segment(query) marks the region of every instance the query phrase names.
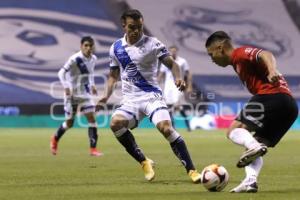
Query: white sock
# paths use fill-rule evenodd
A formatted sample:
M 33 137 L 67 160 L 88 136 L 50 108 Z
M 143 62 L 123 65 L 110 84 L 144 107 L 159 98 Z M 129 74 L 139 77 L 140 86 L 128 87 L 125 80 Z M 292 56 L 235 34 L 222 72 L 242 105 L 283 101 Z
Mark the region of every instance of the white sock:
M 179 133 L 175 130 L 173 130 L 170 135 L 166 138 L 170 143 L 174 142 L 176 139 L 180 137 Z
M 257 147 L 259 145 L 260 145 L 257 141 L 252 135 L 249 131 L 243 128 L 236 128 L 232 130 L 229 135 L 229 139 L 236 144 L 240 145 L 248 149 L 251 149 Z
M 246 177 L 245 179 L 246 181 L 255 182 L 257 181 L 257 178 L 263 165 L 263 159 L 261 156 L 259 157 L 247 166 L 245 167 Z

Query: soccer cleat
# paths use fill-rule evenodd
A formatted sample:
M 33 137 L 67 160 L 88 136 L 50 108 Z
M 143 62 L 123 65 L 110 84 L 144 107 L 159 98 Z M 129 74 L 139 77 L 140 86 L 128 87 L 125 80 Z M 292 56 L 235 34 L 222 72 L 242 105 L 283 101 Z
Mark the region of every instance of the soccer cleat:
M 230 189 L 230 193 L 256 193 L 258 191 L 258 187 L 256 182 L 249 183 L 243 182 L 241 184 L 231 190 Z
M 257 147 L 252 149 L 250 149 L 243 153 L 243 154 L 240 158 L 237 164 L 237 167 L 240 168 L 244 167 L 248 165 L 257 158 L 266 154 L 268 149 L 266 148 L 268 147 L 263 144 L 262 144 Z
M 154 161 L 150 160 L 152 159 L 146 158 L 146 160 L 141 162 L 142 168 L 144 172 L 145 178 L 148 181 L 152 181 L 155 177 L 155 173 L 153 169 L 154 167 Z
M 191 179 L 192 179 L 193 183 L 201 183 L 201 174 L 196 170 L 189 170 L 188 174 Z
M 53 135 L 52 137 L 51 135 L 50 145 L 50 149 L 52 154 L 55 155 L 57 154 L 58 142 L 55 138 L 55 135 Z
M 103 155 L 105 155 L 100 151 L 99 151 L 95 148 L 90 148 L 90 155 L 92 156 L 99 157 Z

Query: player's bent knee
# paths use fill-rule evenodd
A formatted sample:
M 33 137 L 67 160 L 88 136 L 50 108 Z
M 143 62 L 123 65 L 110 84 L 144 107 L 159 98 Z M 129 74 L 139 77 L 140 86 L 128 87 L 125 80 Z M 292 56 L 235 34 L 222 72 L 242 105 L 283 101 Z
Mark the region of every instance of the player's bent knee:
M 226 135 L 229 140 L 229 137 L 232 131 L 237 128 L 246 128 L 246 124 L 245 126 L 242 122 L 236 120 L 235 119 L 227 130 Z
M 75 120 L 67 120 L 65 123 L 65 127 L 68 129 L 73 127 L 74 121 Z
M 171 121 L 166 120 L 166 121 L 159 122 L 157 125 L 158 130 L 160 131 L 169 142 L 173 142 L 174 141 L 179 137 L 180 137 L 179 133 L 175 130 L 174 129 L 172 126 Z
M 110 127 L 113 132 L 114 132 L 122 128 L 122 123 L 121 122 L 116 120 L 112 120 L 110 124 Z
M 172 121 L 167 120 L 163 120 L 165 121 L 162 121 L 158 123 L 157 124 L 156 126 L 161 133 L 170 133 L 171 131 L 171 129 L 173 129 L 171 122 Z
M 120 137 L 121 136 L 126 132 L 127 132 L 128 129 L 125 125 L 124 127 L 124 122 L 121 121 L 123 120 L 112 120 L 110 124 L 110 127 L 116 137 Z
M 121 136 L 128 131 L 128 129 L 124 127 L 118 130 L 114 131 L 113 132 L 115 136 L 116 137 L 120 137 Z
M 91 123 L 96 123 L 96 120 L 94 116 L 92 115 L 93 116 L 88 116 L 86 117 L 88 122 Z
M 114 132 L 115 132 L 125 127 L 127 130 L 128 124 L 128 120 L 124 119 L 126 118 L 116 116 L 112 118 L 110 125 L 111 130 Z

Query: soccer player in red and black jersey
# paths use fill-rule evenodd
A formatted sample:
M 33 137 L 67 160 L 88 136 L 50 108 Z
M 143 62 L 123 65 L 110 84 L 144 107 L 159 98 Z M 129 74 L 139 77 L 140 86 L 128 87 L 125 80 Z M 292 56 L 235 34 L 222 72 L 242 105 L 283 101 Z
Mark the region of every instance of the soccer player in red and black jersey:
M 242 110 L 237 118 L 233 122 L 229 128 L 226 136 L 233 142 L 246 148 L 246 150 L 242 155 L 237 163 L 237 167 L 245 167 L 246 177 L 239 185 L 231 190 L 231 192 L 258 192 L 257 182 L 257 178 L 262 167 L 263 163 L 262 157 L 267 151 L 267 147 L 274 147 L 280 140 L 292 125 L 298 115 L 298 108 L 296 102 L 292 96 L 287 83 L 283 76 L 278 71 L 276 65 L 276 60 L 271 52 L 250 46 L 243 46 L 239 48 L 234 48 L 230 37 L 223 31 L 217 31 L 208 37 L 206 43 L 206 47 L 208 54 L 214 63 L 222 67 L 231 65 L 239 77 L 242 82 L 253 96 Z M 253 136 L 250 132 L 254 132 Z

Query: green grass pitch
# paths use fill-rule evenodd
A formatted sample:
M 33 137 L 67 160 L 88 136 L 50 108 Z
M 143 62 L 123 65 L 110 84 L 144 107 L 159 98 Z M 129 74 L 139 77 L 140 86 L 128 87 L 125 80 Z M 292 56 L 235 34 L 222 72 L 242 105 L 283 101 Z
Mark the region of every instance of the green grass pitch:
M 264 164 L 259 181 L 259 192 L 255 194 L 232 194 L 227 191 L 237 185 L 244 175 L 244 170 L 235 167 L 236 162 L 243 149 L 233 144 L 225 138 L 224 131 L 196 131 L 189 134 L 183 130 L 179 130 L 185 139 L 194 162 L 199 171 L 211 163 L 219 163 L 226 167 L 230 175 L 230 182 L 223 192 L 212 193 L 205 190 L 202 185 L 192 184 L 184 169 L 173 154 L 167 141 L 155 129 L 137 129 L 133 131 L 138 143 L 146 155 L 156 162 L 156 178 L 152 183 L 145 182 L 140 165 L 130 158 L 108 129 L 99 129 L 100 137 L 99 146 L 105 154 L 103 157 L 90 157 L 88 153 L 88 139 L 86 129 L 72 129 L 67 132 L 60 142 L 58 156 L 51 156 L 49 149 L 49 138 L 55 129 L 0 129 L 0 200 L 73 200 L 110 199 L 119 200 L 123 199 L 134 200 L 188 200 L 192 199 L 199 200 L 227 200 L 245 199 L 250 200 L 255 199 L 272 200 L 283 199 L 293 200 L 300 199 L 300 160 L 299 156 L 300 148 L 300 133 L 291 131 L 283 139 L 276 148 L 270 149 L 268 154 L 264 157 Z

